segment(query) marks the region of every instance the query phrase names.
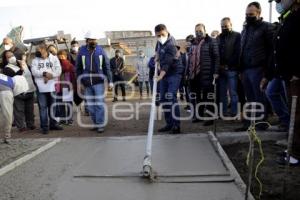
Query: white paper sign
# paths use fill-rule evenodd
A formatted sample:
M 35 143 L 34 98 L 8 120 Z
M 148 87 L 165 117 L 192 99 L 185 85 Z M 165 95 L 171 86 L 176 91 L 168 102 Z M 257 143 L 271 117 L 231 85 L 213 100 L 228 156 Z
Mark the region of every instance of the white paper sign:
M 63 99 L 62 97 L 63 102 L 73 102 L 73 91 L 71 91 L 67 88 L 62 88 L 62 95 Z

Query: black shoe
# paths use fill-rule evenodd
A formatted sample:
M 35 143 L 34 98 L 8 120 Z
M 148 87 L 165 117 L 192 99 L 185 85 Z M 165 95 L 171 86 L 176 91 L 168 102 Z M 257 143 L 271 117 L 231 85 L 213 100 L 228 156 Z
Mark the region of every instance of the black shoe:
M 256 126 L 256 130 L 259 131 L 266 131 L 269 127 L 269 125 L 265 123 L 261 123 L 263 124 L 257 124 Z
M 172 127 L 166 126 L 158 130 L 158 132 L 167 132 L 172 130 Z
M 59 125 L 55 125 L 51 127 L 50 126 L 50 130 L 64 130 L 62 129 L 64 128 Z
M 289 130 L 289 126 L 282 124 L 280 124 L 277 128 L 279 129 L 276 129 L 276 132 L 288 132 Z
M 192 123 L 199 123 L 203 121 L 204 120 L 194 119 L 193 118 Z
M 280 157 L 276 159 L 276 162 L 280 165 L 286 165 L 287 163 L 287 159 L 284 155 L 283 157 Z M 300 160 L 296 160 L 295 158 L 296 162 L 292 162 L 291 159 L 289 165 L 293 167 L 300 166 Z
M 104 127 L 99 127 L 101 128 L 97 128 L 97 133 L 103 133 L 104 131 Z
M 210 121 L 205 121 L 203 124 L 203 126 L 210 126 L 214 124 L 214 120 L 208 120 Z
M 9 145 L 10 143 L 8 139 L 5 139 L 4 138 L 3 143 Z
M 180 134 L 181 132 L 180 127 L 174 126 L 171 131 L 171 134 Z
M 283 151 L 281 151 L 276 153 L 277 156 L 282 157 L 286 157 L 287 155 L 287 150 Z
M 42 130 L 42 134 L 45 135 L 49 134 L 49 130 Z
M 114 97 L 112 102 L 117 102 L 119 100 L 115 97 Z
M 239 127 L 241 128 L 237 128 L 233 131 L 238 132 L 243 132 L 248 131 L 248 128 L 250 127 L 243 125 L 245 126 Z
M 125 102 L 126 100 L 126 98 L 124 96 L 122 101 Z
M 97 131 L 98 129 L 98 127 L 95 127 L 88 130 L 92 131 Z
M 35 130 L 36 128 L 36 126 L 34 125 L 27 128 L 30 130 Z

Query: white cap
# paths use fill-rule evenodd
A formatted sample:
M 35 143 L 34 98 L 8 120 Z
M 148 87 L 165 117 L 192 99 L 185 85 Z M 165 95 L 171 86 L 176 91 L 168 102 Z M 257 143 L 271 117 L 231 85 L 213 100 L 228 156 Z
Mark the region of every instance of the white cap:
M 93 32 L 89 31 L 85 34 L 85 39 L 98 39 L 98 35 L 97 37 Z
M 28 83 L 25 77 L 23 76 L 17 75 L 12 78 L 14 83 L 13 93 L 15 97 L 16 96 L 23 93 L 28 91 L 29 89 Z

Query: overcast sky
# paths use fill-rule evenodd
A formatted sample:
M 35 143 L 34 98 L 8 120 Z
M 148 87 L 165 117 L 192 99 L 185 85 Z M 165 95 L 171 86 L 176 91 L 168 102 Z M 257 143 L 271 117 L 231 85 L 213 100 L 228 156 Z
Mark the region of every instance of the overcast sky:
M 153 31 L 155 25 L 161 23 L 166 24 L 170 32 L 177 39 L 185 38 L 189 34 L 194 33 L 194 25 L 201 22 L 205 24 L 209 33 L 215 29 L 220 29 L 220 19 L 226 16 L 232 18 L 234 30 L 240 31 L 245 17 L 245 9 L 247 5 L 252 0 L 105 0 L 84 0 L 78 1 L 56 0 L 0 0 L 0 37 L 2 38 L 10 31 L 11 27 L 22 25 L 24 28 L 24 39 L 55 35 L 58 30 L 64 30 L 65 33 L 70 33 L 78 39 L 82 39 L 88 30 L 96 31 L 99 37 L 104 37 L 104 31 L 121 30 L 149 30 Z M 257 0 L 261 3 L 263 11 L 262 14 L 265 20 L 269 20 L 269 5 L 268 0 Z M 273 10 L 273 21 L 277 19 L 278 14 Z

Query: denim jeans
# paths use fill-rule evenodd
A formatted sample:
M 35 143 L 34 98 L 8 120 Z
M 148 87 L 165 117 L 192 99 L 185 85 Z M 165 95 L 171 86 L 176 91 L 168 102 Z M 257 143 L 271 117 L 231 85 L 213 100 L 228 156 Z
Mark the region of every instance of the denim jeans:
M 237 87 L 237 72 L 235 71 L 227 70 L 220 76 L 219 83 L 219 87 L 220 101 L 222 104 L 222 108 L 223 114 L 227 114 L 227 113 L 228 98 L 227 91 L 229 91 L 231 103 L 231 114 L 235 115 L 237 114 L 238 104 L 239 98 L 238 100 Z
M 283 80 L 279 78 L 275 78 L 271 81 L 270 81 L 267 87 L 266 91 L 266 95 L 269 100 L 271 104 L 273 109 L 279 118 L 281 123 L 284 125 L 289 126 L 290 116 L 288 105 L 287 94 L 286 86 L 284 80 Z
M 87 103 L 89 113 L 91 117 L 94 124 L 98 127 L 104 127 L 105 119 L 104 97 L 104 84 L 102 83 L 94 85 L 93 85 L 85 89 L 85 95 Z
M 179 105 L 177 103 L 177 91 L 178 91 L 181 79 L 181 75 L 176 74 L 174 75 L 168 76 L 163 78 L 160 82 L 160 100 L 162 104 L 164 112 L 165 120 L 167 124 L 168 127 L 175 127 L 173 126 L 179 127 L 180 123 L 179 119 L 180 115 Z M 174 118 L 176 117 L 177 119 Z
M 45 130 L 49 130 L 49 125 L 48 117 L 50 120 L 50 127 L 56 126 L 57 122 L 55 119 L 56 113 L 56 106 L 52 106 L 55 102 L 54 95 L 55 97 L 55 92 L 51 93 L 52 92 L 46 93 L 41 93 L 37 92 L 38 104 L 39 106 L 40 122 L 41 129 Z M 52 112 L 51 110 L 52 108 Z
M 263 120 L 266 119 L 267 115 L 266 114 L 266 103 L 265 99 L 264 92 L 261 91 L 260 87 L 260 83 L 263 77 L 263 68 L 251 68 L 245 70 L 242 75 L 242 82 L 244 89 L 247 102 L 248 103 L 260 103 L 264 106 L 263 111 L 264 112 L 256 113 L 256 117 L 260 117 L 263 113 Z

